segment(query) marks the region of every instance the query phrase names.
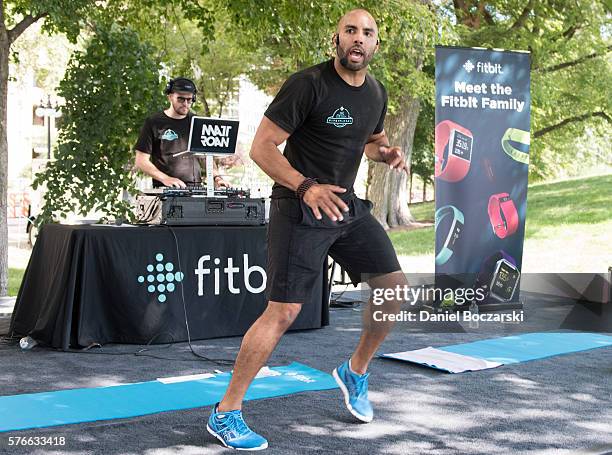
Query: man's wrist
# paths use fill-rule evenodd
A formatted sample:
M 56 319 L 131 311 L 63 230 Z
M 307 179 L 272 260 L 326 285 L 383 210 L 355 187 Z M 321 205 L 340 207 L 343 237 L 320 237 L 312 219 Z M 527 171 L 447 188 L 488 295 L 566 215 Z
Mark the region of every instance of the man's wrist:
M 296 196 L 300 199 L 304 199 L 303 198 L 305 194 L 310 188 L 318 183 L 316 179 L 312 178 L 305 178 L 297 188 L 295 192 Z

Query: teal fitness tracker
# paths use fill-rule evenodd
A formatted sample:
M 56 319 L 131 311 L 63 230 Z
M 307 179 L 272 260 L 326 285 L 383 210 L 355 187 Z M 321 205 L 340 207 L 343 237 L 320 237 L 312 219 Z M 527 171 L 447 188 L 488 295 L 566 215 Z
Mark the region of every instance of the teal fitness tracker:
M 458 209 L 450 204 L 439 208 L 435 214 L 435 231 L 437 232 L 439 224 L 446 217 L 452 216 L 452 220 L 450 228 L 442 247 L 436 256 L 435 261 L 436 265 L 441 265 L 446 263 L 451 257 L 453 253 L 453 248 L 456 241 L 459 237 L 464 226 L 464 214 Z
M 525 131 L 517 128 L 508 128 L 502 137 L 501 144 L 504 151 L 509 157 L 523 164 L 529 164 L 529 151 L 523 152 L 512 145 L 512 142 L 519 143 L 525 145 L 528 150 L 530 143 L 530 135 L 529 131 Z

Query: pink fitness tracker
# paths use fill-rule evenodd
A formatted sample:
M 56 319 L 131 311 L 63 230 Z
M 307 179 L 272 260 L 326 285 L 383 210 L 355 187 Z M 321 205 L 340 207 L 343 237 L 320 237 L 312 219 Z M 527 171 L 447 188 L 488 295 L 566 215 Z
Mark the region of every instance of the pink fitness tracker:
M 443 120 L 435 128 L 435 177 L 450 182 L 456 182 L 462 180 L 467 174 L 470 168 L 473 140 L 473 135 L 469 130 L 449 120 Z
M 499 193 L 491 196 L 488 203 L 488 213 L 492 228 L 496 236 L 502 239 L 507 237 L 513 234 L 517 231 L 519 223 L 519 216 L 515 205 L 508 193 Z

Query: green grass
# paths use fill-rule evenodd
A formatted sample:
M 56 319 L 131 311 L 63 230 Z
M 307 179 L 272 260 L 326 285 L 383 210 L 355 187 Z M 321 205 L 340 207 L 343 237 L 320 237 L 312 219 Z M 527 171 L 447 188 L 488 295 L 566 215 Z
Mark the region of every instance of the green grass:
M 527 271 L 558 272 L 594 272 L 605 271 L 612 263 L 612 174 L 530 185 L 527 194 L 527 216 L 525 238 L 523 269 Z M 390 237 L 398 254 L 407 256 L 430 255 L 434 250 L 434 231 L 433 226 L 415 230 L 390 232 Z M 420 203 L 409 206 L 417 221 L 432 221 L 434 217 L 435 203 Z
M 435 201 L 426 202 L 411 204 L 409 205 L 411 213 L 417 221 L 428 221 L 433 222 L 435 213 Z
M 8 296 L 16 296 L 18 292 L 25 270 L 23 269 L 9 268 L 8 287 Z
M 397 254 L 402 255 L 419 255 L 433 253 L 435 240 L 433 227 L 428 227 L 407 231 L 398 231 L 390 232 L 389 236 L 396 250 Z
M 538 184 L 530 186 L 528 190 L 527 211 L 526 238 L 532 238 L 536 237 L 547 238 L 546 233 L 547 228 L 563 225 L 595 224 L 607 221 L 612 219 L 612 175 L 585 178 L 555 182 L 547 184 Z

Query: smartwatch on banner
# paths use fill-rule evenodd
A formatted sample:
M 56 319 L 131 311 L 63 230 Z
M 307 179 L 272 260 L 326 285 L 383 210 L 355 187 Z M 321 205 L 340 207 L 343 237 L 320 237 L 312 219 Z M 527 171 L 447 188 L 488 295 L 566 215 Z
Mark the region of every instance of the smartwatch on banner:
M 529 164 L 529 153 L 520 150 L 514 147 L 511 143 L 511 141 L 525 145 L 528 148 L 530 144 L 530 132 L 514 128 L 508 128 L 504 134 L 501 141 L 502 148 L 506 154 L 516 161 L 526 164 Z
M 441 221 L 448 216 L 452 216 L 452 220 L 450 228 L 443 245 L 439 252 L 436 256 L 435 261 L 436 265 L 441 265 L 446 263 L 451 257 L 453 253 L 453 248 L 456 241 L 459 237 L 464 225 L 464 214 L 458 209 L 450 204 L 439 208 L 435 214 L 435 230 L 437 233 L 438 226 Z
M 513 234 L 517 231 L 519 223 L 519 216 L 515 205 L 508 193 L 501 193 L 490 196 L 488 204 L 488 214 L 491 225 L 496 236 L 503 239 Z
M 449 120 L 445 120 L 440 122 L 435 128 L 435 176 L 443 180 L 450 182 L 456 182 L 462 180 L 468 173 L 470 166 L 473 142 L 473 135 L 469 130 Z
M 482 265 L 476 281 L 475 287 L 481 287 L 488 290 L 488 296 L 500 301 L 507 302 L 511 301 L 518 285 L 520 276 L 520 272 L 516 265 L 516 261 L 510 255 L 503 251 L 498 251 L 484 261 Z

